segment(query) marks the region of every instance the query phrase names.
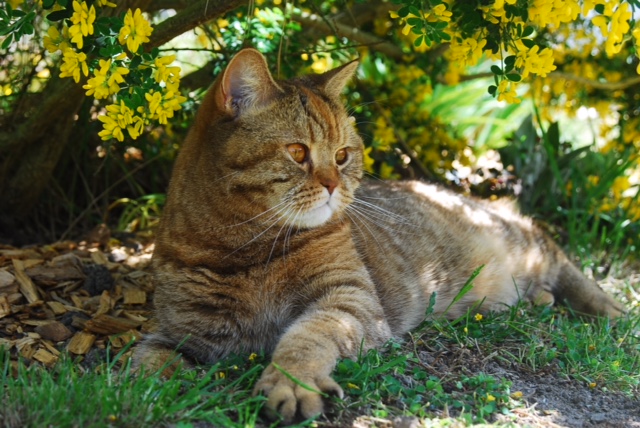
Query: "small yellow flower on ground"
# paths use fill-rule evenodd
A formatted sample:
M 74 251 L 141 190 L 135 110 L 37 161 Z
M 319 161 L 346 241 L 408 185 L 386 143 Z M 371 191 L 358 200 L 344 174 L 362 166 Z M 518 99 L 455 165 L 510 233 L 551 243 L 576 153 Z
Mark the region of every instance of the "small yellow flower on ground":
M 479 313 L 477 313 L 474 317 L 476 321 L 481 321 L 483 319 L 483 315 Z

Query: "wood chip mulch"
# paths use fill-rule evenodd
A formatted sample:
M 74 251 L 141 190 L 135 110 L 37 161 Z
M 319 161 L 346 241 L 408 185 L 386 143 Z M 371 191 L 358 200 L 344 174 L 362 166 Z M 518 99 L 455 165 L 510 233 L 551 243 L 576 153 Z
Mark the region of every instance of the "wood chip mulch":
M 65 351 L 83 361 L 95 353 L 100 354 L 108 347 L 116 353 L 133 339 L 139 340 L 144 333 L 152 329 L 151 314 L 151 299 L 153 288 L 148 268 L 154 244 L 135 241 L 124 244 L 110 237 L 105 244 L 66 241 L 40 247 L 16 248 L 0 244 L 0 346 L 9 350 L 12 365 L 17 366 L 17 359 L 51 368 Z

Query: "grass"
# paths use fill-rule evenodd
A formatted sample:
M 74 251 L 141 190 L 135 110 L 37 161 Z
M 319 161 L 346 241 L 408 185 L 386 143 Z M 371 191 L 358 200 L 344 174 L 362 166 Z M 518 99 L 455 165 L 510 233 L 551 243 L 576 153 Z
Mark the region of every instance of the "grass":
M 640 393 L 640 339 L 636 334 L 640 317 L 635 315 L 613 326 L 606 322 L 587 322 L 574 317 L 563 309 L 519 307 L 504 312 L 482 316 L 471 312 L 455 321 L 429 320 L 402 342 L 392 340 L 383 349 L 369 351 L 355 360 L 342 360 L 337 365 L 335 377 L 347 394 L 343 401 L 333 397 L 328 420 L 339 426 L 359 416 L 379 421 L 400 417 L 414 416 L 424 421 L 440 417 L 435 427 L 489 422 L 504 424 L 516 419 L 513 410 L 524 407 L 521 392 L 513 390 L 511 382 L 505 378 L 484 373 L 487 366 L 506 367 L 519 373 L 552 372 L 561 378 L 569 378 L 592 389 L 621 393 L 631 396 Z M 260 418 L 260 409 L 264 398 L 251 396 L 252 387 L 268 361 L 264 358 L 232 357 L 204 370 L 182 370 L 166 381 L 156 373 L 135 377 L 127 364 L 118 366 L 119 355 L 90 371 L 68 358 L 64 358 L 50 371 L 39 366 L 11 365 L 6 352 L 0 354 L 0 379 L 4 389 L 0 412 L 0 425 L 7 427 L 38 426 L 68 427 L 139 426 L 223 426 L 228 427 L 269 426 L 268 422 Z M 323 420 L 301 422 L 299 426 L 322 426 Z

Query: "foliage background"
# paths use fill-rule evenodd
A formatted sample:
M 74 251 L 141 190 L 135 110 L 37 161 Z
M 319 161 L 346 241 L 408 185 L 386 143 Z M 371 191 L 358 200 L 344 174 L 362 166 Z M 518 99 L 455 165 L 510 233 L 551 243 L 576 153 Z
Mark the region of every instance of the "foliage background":
M 153 226 L 160 212 L 172 162 L 203 93 L 234 53 L 244 46 L 254 46 L 266 55 L 275 75 L 281 78 L 312 72 L 322 72 L 357 56 L 362 61 L 357 80 L 348 88 L 347 100 L 367 145 L 367 171 L 381 179 L 416 178 L 438 181 L 484 197 L 517 196 L 524 211 L 544 220 L 550 229 L 584 257 L 602 250 L 621 256 L 635 252 L 640 238 L 638 201 L 640 129 L 639 1 L 635 0 L 544 1 L 538 0 L 456 1 L 452 0 L 336 1 L 231 0 L 211 1 L 28 1 L 13 0 L 0 3 L 1 65 L 0 76 L 0 238 L 14 245 L 77 236 L 104 222 L 131 233 Z

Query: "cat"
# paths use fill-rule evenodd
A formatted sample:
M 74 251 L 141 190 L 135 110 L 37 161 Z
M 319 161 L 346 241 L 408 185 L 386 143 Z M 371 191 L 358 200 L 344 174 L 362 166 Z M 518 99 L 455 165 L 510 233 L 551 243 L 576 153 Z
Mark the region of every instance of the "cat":
M 380 345 L 420 324 L 435 292 L 434 314 L 456 318 L 478 304 L 477 311 L 500 310 L 524 298 L 538 304 L 565 302 L 578 312 L 615 318 L 623 314 L 623 308 L 577 269 L 558 246 L 508 201 L 490 202 L 464 197 L 440 187 L 418 181 L 381 182 L 363 180 L 363 144 L 339 97 L 359 65 L 354 61 L 325 73 L 276 82 L 270 73 L 265 58 L 256 50 L 248 48 L 237 53 L 206 95 L 175 164 L 153 257 L 157 330 L 141 343 L 135 357 L 137 364 L 156 365 L 178 345 L 183 356 L 208 364 L 233 353 L 267 352 L 273 357 L 254 390 L 267 395 L 266 409 L 290 424 L 297 413 L 306 418 L 323 412 L 322 392 L 344 396 L 341 387 L 330 377 L 337 360 Z M 482 266 L 470 289 L 456 304 L 451 304 L 474 271 Z M 291 381 L 291 376 L 308 386 Z

